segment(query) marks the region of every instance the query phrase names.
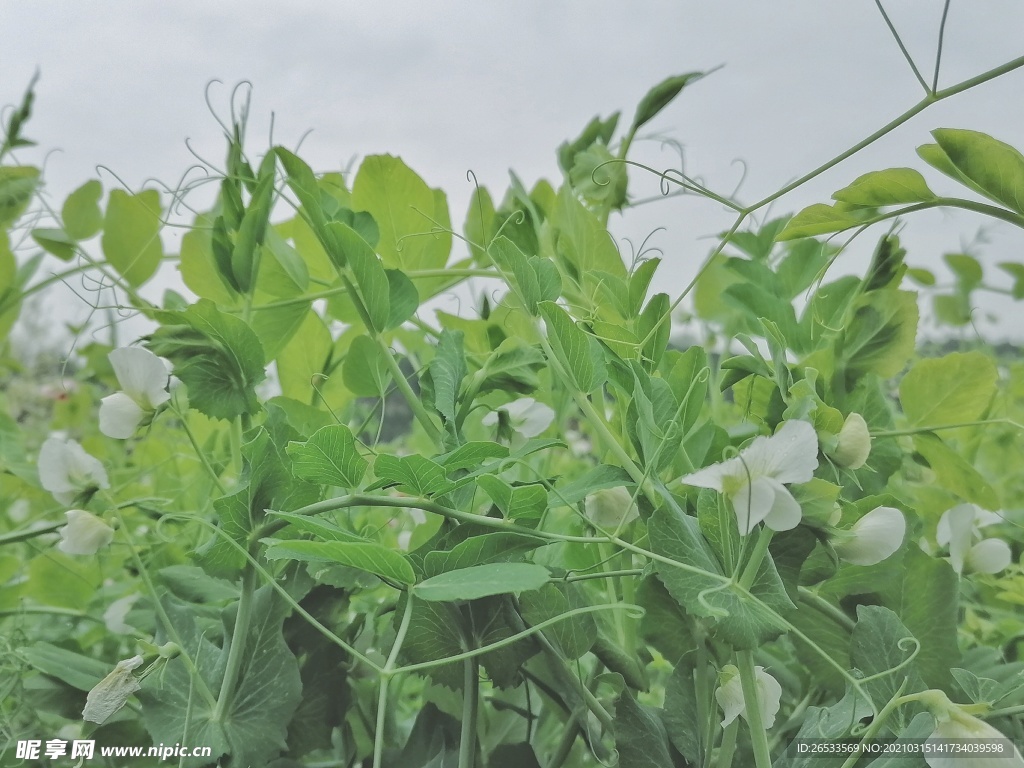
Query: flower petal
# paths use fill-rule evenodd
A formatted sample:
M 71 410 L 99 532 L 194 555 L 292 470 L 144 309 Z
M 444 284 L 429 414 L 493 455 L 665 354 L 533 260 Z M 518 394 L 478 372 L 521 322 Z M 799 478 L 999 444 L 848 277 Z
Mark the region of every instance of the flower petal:
M 126 393 L 120 392 L 102 398 L 99 414 L 99 426 L 101 433 L 109 437 L 117 439 L 127 439 L 132 437 L 145 416 L 145 412 L 139 404 Z
M 1012 561 L 1012 552 L 1008 544 L 1001 539 L 992 538 L 981 541 L 969 549 L 964 560 L 964 569 L 969 572 L 989 574 L 995 574 L 1007 568 Z
M 905 536 L 906 522 L 902 512 L 892 507 L 877 507 L 858 520 L 848 532 L 839 532 L 833 546 L 841 559 L 854 565 L 869 566 L 885 560 L 899 549 Z
M 748 458 L 748 462 L 753 466 L 756 461 L 763 464 L 763 473 L 772 477 L 782 483 L 801 483 L 810 481 L 818 465 L 818 442 L 817 435 L 812 425 L 805 421 L 793 419 L 784 423 L 780 429 L 761 446 L 757 457 Z
M 859 413 L 852 412 L 846 419 L 837 437 L 838 442 L 833 457 L 838 465 L 854 470 L 861 468 L 866 462 L 870 454 L 871 446 L 871 438 L 867 423 Z
M 531 398 L 521 398 L 504 406 L 504 410 L 508 412 L 511 425 L 515 431 L 528 438 L 535 437 L 543 432 L 554 420 L 555 413 L 552 408 Z
M 61 551 L 73 555 L 93 555 L 100 549 L 110 544 L 114 535 L 114 529 L 109 526 L 100 518 L 84 510 L 73 509 L 66 512 L 67 524 L 59 529 L 61 540 L 56 547 Z
M 167 368 L 163 360 L 144 348 L 138 347 L 125 347 L 113 350 L 108 356 L 118 380 L 124 392 L 144 410 L 152 410 L 169 399 L 167 388 L 169 376 Z
M 775 678 L 765 671 L 763 667 L 757 666 L 755 670 L 755 676 L 757 687 L 758 702 L 761 710 L 762 725 L 767 729 L 771 728 L 774 724 L 780 705 L 782 690 L 781 686 Z
M 109 484 L 106 472 L 101 462 L 87 453 L 76 441 L 49 437 L 42 445 L 37 462 L 41 485 L 48 491 L 62 504 L 71 504 L 80 493 L 91 488 L 108 488 Z
M 946 511 L 942 516 L 937 527 L 936 536 L 937 540 L 940 545 L 948 544 L 950 553 L 950 562 L 957 573 L 962 573 L 965 558 L 970 547 L 977 508 L 972 504 L 960 504 Z
M 930 746 L 933 742 L 943 744 L 952 741 L 961 742 L 967 740 L 975 741 L 980 739 L 1005 741 L 1013 751 L 1012 755 L 1001 754 L 975 755 L 966 755 L 944 749 L 931 749 L 926 752 L 925 759 L 930 768 L 1024 768 L 1024 759 L 1021 754 L 1005 735 L 996 728 L 974 716 L 961 711 L 950 712 L 946 719 L 941 719 L 933 732 L 926 741 Z
M 784 488 L 771 478 L 763 477 L 757 477 L 750 483 L 745 483 L 729 496 L 733 505 L 739 531 L 741 535 L 747 535 L 771 512 L 776 500 L 776 492 L 778 488 L 788 495 Z
M 764 522 L 767 527 L 777 532 L 790 530 L 796 527 L 802 519 L 802 509 L 789 490 L 772 479 L 775 493 L 772 506 L 764 518 Z
M 722 670 L 723 675 L 729 676 L 726 682 L 719 686 L 715 693 L 716 701 L 722 709 L 724 715 L 721 725 L 725 727 L 731 723 L 744 712 L 744 702 L 741 682 L 737 668 L 732 665 L 725 665 Z
M 119 662 L 113 671 L 100 681 L 87 695 L 87 701 L 82 714 L 84 720 L 101 724 L 123 707 L 130 696 L 140 689 L 139 680 L 131 673 L 145 661 L 141 655 L 136 656 Z
M 629 490 L 623 486 L 600 490 L 588 495 L 585 500 L 585 515 L 589 521 L 598 527 L 608 530 L 616 530 L 621 526 L 627 525 L 639 516 L 638 508 Z

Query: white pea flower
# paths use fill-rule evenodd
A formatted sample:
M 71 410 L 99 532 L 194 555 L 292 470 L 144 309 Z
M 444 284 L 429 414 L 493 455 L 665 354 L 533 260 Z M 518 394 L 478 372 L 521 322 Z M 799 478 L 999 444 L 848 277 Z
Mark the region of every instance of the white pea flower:
M 725 494 L 733 505 L 741 535 L 748 535 L 762 520 L 768 528 L 777 531 L 790 530 L 798 525 L 802 517 L 801 508 L 784 484 L 809 482 L 818 464 L 818 440 L 815 430 L 808 422 L 791 420 L 784 423 L 775 435 L 758 437 L 735 457 L 702 469 L 681 478 L 681 482 L 693 486 L 713 489 Z
M 868 566 L 876 564 L 886 559 L 896 552 L 902 544 L 906 530 L 906 521 L 901 511 L 892 507 L 880 506 L 869 512 L 855 522 L 848 531 L 834 531 L 832 542 L 837 555 L 843 560 L 855 565 Z
M 720 677 L 721 684 L 715 693 L 716 700 L 724 712 L 722 727 L 729 726 L 739 715 L 748 720 L 746 708 L 739 671 L 734 665 L 725 665 L 722 669 Z M 775 678 L 764 670 L 762 666 L 756 666 L 755 671 L 758 705 L 760 709 L 762 725 L 766 729 L 772 728 L 779 710 L 782 688 Z
M 109 437 L 123 440 L 131 437 L 139 426 L 170 398 L 168 387 L 170 373 L 166 362 L 146 349 L 138 347 L 126 347 L 113 350 L 108 356 L 122 390 L 102 399 L 99 413 L 100 431 Z
M 509 425 L 512 430 L 525 438 L 535 437 L 543 432 L 554 420 L 555 413 L 550 407 L 532 398 L 527 397 L 518 399 L 500 407 L 498 411 L 493 411 L 485 415 L 482 420 L 483 426 L 494 426 L 499 424 L 499 411 L 505 411 Z
M 103 614 L 103 619 L 108 631 L 114 634 L 128 634 L 133 632 L 134 628 L 126 623 L 127 615 L 137 600 L 142 596 L 138 593 L 133 593 L 112 602 Z
M 123 707 L 131 695 L 140 690 L 139 680 L 131 672 L 142 665 L 145 659 L 140 655 L 136 656 L 119 662 L 114 670 L 89 691 L 86 704 L 82 714 L 84 720 L 101 724 Z
M 948 752 L 938 749 L 925 753 L 925 760 L 931 768 L 1024 768 L 1024 760 L 1020 752 L 1004 734 L 991 725 L 967 712 L 961 707 L 953 703 L 940 691 L 931 691 L 934 696 L 924 699 L 937 723 L 934 730 L 927 740 L 928 744 L 944 744 L 950 741 L 979 740 L 996 740 L 1004 742 L 1006 751 L 1012 750 L 1012 754 L 988 752 L 966 753 Z
M 612 488 L 599 490 L 587 496 L 584 505 L 586 518 L 597 527 L 614 531 L 629 524 L 639 516 L 638 508 L 631 493 L 623 485 Z
M 66 525 L 57 530 L 62 539 L 57 546 L 59 550 L 67 554 L 78 555 L 94 555 L 102 548 L 110 544 L 114 535 L 114 529 L 108 525 L 100 518 L 84 510 L 72 509 L 65 513 L 68 521 Z
M 936 539 L 939 546 L 949 546 L 950 562 L 957 573 L 974 573 L 996 574 L 1009 566 L 1012 560 L 1012 552 L 1006 542 L 996 538 L 983 539 L 980 529 L 1002 520 L 999 514 L 979 508 L 976 504 L 964 503 L 947 510 L 940 519 L 936 531 Z
M 56 438 L 48 438 L 41 447 L 38 459 L 38 470 L 41 483 L 44 489 L 52 493 L 56 500 L 63 504 L 70 504 L 81 494 L 92 490 L 109 488 L 109 481 L 105 469 L 99 460 L 89 454 L 75 440 Z
M 863 467 L 869 456 L 871 448 L 871 439 L 867 423 L 861 415 L 854 412 L 847 417 L 837 437 L 837 444 L 832 456 L 835 462 L 840 466 L 855 470 Z

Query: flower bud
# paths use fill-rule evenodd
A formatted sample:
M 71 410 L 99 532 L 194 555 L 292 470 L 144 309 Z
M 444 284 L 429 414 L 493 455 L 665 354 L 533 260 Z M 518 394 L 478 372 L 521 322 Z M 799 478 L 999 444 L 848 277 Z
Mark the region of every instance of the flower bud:
M 925 760 L 931 768 L 1024 768 L 1024 758 L 1010 740 L 999 730 L 977 717 L 967 712 L 965 708 L 952 702 L 940 691 L 927 691 L 928 696 L 922 700 L 930 710 L 937 723 L 934 730 L 927 740 L 929 744 L 942 745 L 950 741 L 961 742 L 965 740 L 996 740 L 1004 742 L 1006 751 L 1001 753 L 989 752 L 956 752 L 938 748 L 926 751 Z
M 861 468 L 866 462 L 870 453 L 871 445 L 871 439 L 868 426 L 863 417 L 857 413 L 849 413 L 837 437 L 837 444 L 832 456 L 833 460 L 840 466 L 853 470 Z
M 855 565 L 868 566 L 881 562 L 897 551 L 902 544 L 906 530 L 905 518 L 900 510 L 890 507 L 877 507 L 862 517 L 847 531 L 836 531 L 833 535 L 833 546 L 838 556 L 845 561 Z
M 84 510 L 73 509 L 66 512 L 68 524 L 58 529 L 61 539 L 57 546 L 60 551 L 74 555 L 93 555 L 101 548 L 110 544 L 114 534 L 114 529 L 109 526 L 100 518 Z
M 597 527 L 608 530 L 616 530 L 621 527 L 627 525 L 639 516 L 638 508 L 629 490 L 622 486 L 600 490 L 588 495 L 585 500 L 585 515 L 588 520 Z

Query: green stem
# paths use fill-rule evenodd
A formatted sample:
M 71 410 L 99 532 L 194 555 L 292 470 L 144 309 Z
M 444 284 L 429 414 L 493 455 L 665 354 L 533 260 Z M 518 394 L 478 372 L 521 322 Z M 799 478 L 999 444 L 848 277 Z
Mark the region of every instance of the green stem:
M 219 696 L 211 719 L 215 722 L 222 722 L 233 702 L 245 654 L 248 632 L 251 619 L 253 598 L 255 587 L 255 574 L 251 566 L 246 565 L 242 575 L 240 596 L 225 669 Z
M 440 448 L 444 448 L 442 437 L 420 400 L 413 391 L 392 352 L 390 348 L 377 333 L 372 336 L 378 344 L 395 383 L 410 407 L 414 415 L 432 442 Z
M 738 728 L 738 719 L 734 719 L 724 730 L 718 755 L 717 768 L 731 768 L 735 751 Z
M 31 606 L 24 606 L 14 609 L 0 610 L 0 618 L 13 617 L 24 615 L 47 615 L 60 616 L 71 618 L 81 619 L 103 624 L 105 620 L 90 615 L 84 612 L 71 609 L 53 607 Z
M 464 672 L 463 710 L 461 726 L 458 768 L 475 768 L 477 722 L 479 707 L 479 679 L 478 664 L 476 658 L 472 658 L 463 660 Z
M 628 576 L 640 576 L 644 574 L 644 569 L 624 569 L 620 570 L 616 570 L 591 573 L 569 573 L 563 580 L 570 582 L 581 581 L 595 579 L 610 578 Z
M 767 740 L 767 734 L 762 718 L 753 655 L 751 651 L 736 651 L 744 702 L 744 710 L 753 748 L 756 768 L 771 768 L 772 763 Z
M 387 712 L 387 698 L 390 681 L 394 675 L 395 665 L 409 627 L 413 610 L 414 599 L 411 592 L 407 592 L 405 609 L 402 620 L 393 645 L 384 667 L 381 671 L 380 689 L 378 699 L 377 718 L 374 733 L 374 745 L 373 768 L 380 768 L 383 755 L 384 724 Z
M 894 696 L 872 720 L 870 724 L 865 730 L 856 750 L 842 764 L 841 768 L 852 768 L 861 757 L 863 745 L 877 734 L 893 711 L 910 700 L 916 700 L 916 697 L 904 697 L 900 696 L 906 685 L 905 679 Z
M 798 595 L 801 602 L 815 609 L 824 615 L 828 617 L 848 631 L 852 632 L 855 626 L 855 622 L 841 610 L 814 592 L 805 587 L 801 586 L 798 589 Z
M 1005 418 L 997 418 L 940 425 L 936 425 L 905 429 L 903 430 L 873 431 L 869 434 L 874 438 L 883 438 L 907 436 L 937 431 L 963 428 L 968 427 L 1001 424 L 1011 426 L 1024 431 L 1024 424 Z
M 738 582 L 741 587 L 745 590 L 749 590 L 755 579 L 758 571 L 768 551 L 770 543 L 775 532 L 766 526 L 762 526 L 750 558 L 746 564 Z
M 44 535 L 56 532 L 60 528 L 64 526 L 65 522 L 59 522 L 39 527 L 18 531 L 0 535 L 0 546 L 26 541 Z

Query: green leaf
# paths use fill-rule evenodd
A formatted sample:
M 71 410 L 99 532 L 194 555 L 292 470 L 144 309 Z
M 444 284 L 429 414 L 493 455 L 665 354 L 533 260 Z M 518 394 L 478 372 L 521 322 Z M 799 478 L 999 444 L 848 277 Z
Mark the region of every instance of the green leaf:
M 500 510 L 506 519 L 518 521 L 539 521 L 548 505 L 548 493 L 541 484 L 512 486 L 494 475 L 484 474 L 477 478 L 477 483 Z
M 914 364 L 900 382 L 900 398 L 904 412 L 912 426 L 937 426 L 974 421 L 983 417 L 996 393 L 998 375 L 995 363 L 990 356 L 981 352 L 973 351 L 965 353 L 952 353 L 941 358 L 921 360 Z
M 394 269 L 385 270 L 388 282 L 390 311 L 386 327 L 390 329 L 399 327 L 414 315 L 420 304 L 420 296 L 415 284 L 402 271 Z
M 239 415 L 255 413 L 259 408 L 254 387 L 265 378 L 263 349 L 258 338 L 247 324 L 239 318 L 220 312 L 210 300 L 202 299 L 184 311 L 156 313 L 162 325 L 149 337 L 148 346 L 155 354 L 169 358 L 175 365 L 174 373 L 188 386 L 190 406 L 213 418 L 232 419 Z
M 363 335 L 353 339 L 342 365 L 342 376 L 345 386 L 355 395 L 366 397 L 384 397 L 391 382 L 391 374 L 379 345 L 368 336 Z
M 1011 290 L 1014 298 L 1019 299 L 1024 298 L 1024 264 L 1012 262 L 1000 262 L 997 266 L 1011 276 L 1015 280 Z
M 291 442 L 286 449 L 293 462 L 292 469 L 296 476 L 323 485 L 337 486 L 350 490 L 357 488 L 361 482 L 368 462 L 358 453 L 355 439 L 347 425 L 329 425 L 320 429 L 304 442 Z
M 230 708 L 217 719 L 207 701 L 194 690 L 197 684 L 182 658 L 171 659 L 160 673 L 146 677 L 138 696 L 142 704 L 143 720 L 154 744 L 196 743 L 212 747 L 213 759 L 229 753 L 233 765 L 269 765 L 278 754 L 287 748 L 288 726 L 303 694 L 298 663 L 282 636 L 282 624 L 288 610 L 268 586 L 255 591 L 252 607 L 252 619 L 245 640 L 245 652 L 237 688 Z M 199 629 L 191 611 L 168 601 L 165 607 L 183 643 L 183 649 L 197 665 L 199 678 L 215 693 L 222 682 L 227 654 L 204 637 L 205 629 Z M 209 765 L 211 758 L 184 758 L 180 764 L 186 768 L 198 768 Z
M 427 458 L 417 455 L 399 457 L 380 453 L 374 463 L 374 472 L 379 479 L 389 484 L 394 484 L 402 492 L 417 496 L 431 496 L 445 493 L 452 487 L 447 478 L 444 467 Z
M 522 554 L 547 544 L 544 539 L 515 532 L 496 532 L 473 536 L 461 542 L 448 551 L 429 551 L 424 558 L 424 574 L 429 577 L 445 572 L 468 568 L 492 562 L 520 561 Z
M 860 605 L 857 609 L 858 620 L 851 637 L 850 653 L 852 665 L 866 677 L 875 677 L 863 685 L 879 710 L 895 696 L 905 679 L 909 682 L 901 691 L 905 694 L 919 692 L 924 687 L 913 663 L 907 663 L 917 650 L 918 642 L 893 611 L 883 606 Z
M 377 249 L 386 267 L 400 269 L 404 271 L 441 268 L 446 264 L 451 248 L 450 224 L 447 203 L 443 193 L 432 189 L 399 158 L 388 155 L 368 156 L 359 168 L 352 188 L 352 202 L 355 209 L 369 212 L 380 227 L 380 239 Z
M 260 340 L 264 350 L 265 363 L 269 363 L 280 355 L 306 322 L 312 302 L 301 302 L 270 308 L 260 308 L 252 314 L 249 324 L 255 334 Z
M 616 748 L 619 754 L 619 765 L 623 768 L 673 768 L 674 764 L 668 748 L 668 737 L 664 724 L 653 708 L 638 702 L 627 688 L 616 702 L 616 716 L 613 724 Z
M 434 458 L 436 462 L 442 465 L 447 473 L 463 469 L 479 468 L 485 460 L 496 458 L 501 459 L 509 457 L 509 452 L 506 447 L 493 442 L 485 441 L 471 441 L 448 453 Z
M 571 481 L 559 484 L 551 493 L 551 502 L 553 506 L 562 505 L 574 506 L 588 495 L 597 491 L 620 486 L 633 487 L 634 482 L 628 473 L 620 467 L 601 464 L 588 470 L 581 476 Z
M 570 316 L 560 306 L 548 301 L 537 304 L 546 324 L 548 337 L 555 355 L 572 379 L 575 386 L 581 393 L 590 393 L 602 385 L 607 377 L 603 355 L 598 342 L 579 328 Z
M 762 605 L 780 613 L 791 610 L 793 606 L 770 558 L 765 558 L 749 591 L 757 600 L 752 600 L 727 579 L 715 555 L 701 533 L 694 517 L 678 514 L 663 506 L 656 509 L 648 523 L 649 536 L 653 551 L 686 567 L 682 568 L 660 561 L 656 567 L 658 575 L 670 593 L 690 615 L 716 618 L 717 630 L 725 640 L 740 649 L 752 649 L 780 635 L 785 628 Z
M 935 197 L 934 193 L 929 189 L 923 176 L 916 170 L 909 168 L 894 168 L 881 171 L 870 172 L 859 177 L 848 186 L 834 193 L 831 197 L 835 200 L 858 206 L 880 207 L 933 201 Z
M 162 209 L 159 193 L 155 190 L 146 190 L 134 196 L 116 188 L 109 195 L 101 242 L 103 252 L 109 262 L 132 287 L 139 287 L 152 277 L 159 266 L 164 254 L 160 234 L 162 227 Z
M 39 169 L 29 166 L 1 166 L 0 171 L 0 229 L 6 230 L 20 217 L 27 207 L 35 191 L 39 181 Z
M 16 652 L 33 667 L 44 674 L 54 677 L 81 691 L 89 691 L 113 669 L 113 665 L 42 641 L 37 641 L 30 646 L 22 648 Z
M 390 291 L 389 282 L 382 263 L 369 244 L 352 228 L 341 222 L 333 221 L 327 225 L 354 274 L 370 324 L 370 330 L 379 332 L 386 329 L 390 317 Z
M 670 76 L 649 90 L 638 104 L 631 129 L 631 133 L 653 118 L 673 100 L 685 86 L 702 78 L 705 74 L 701 72 L 692 72 L 681 75 Z
M 476 599 L 492 595 L 509 594 L 538 589 L 551 579 L 547 569 L 539 565 L 523 563 L 491 563 L 443 573 L 417 584 L 414 590 L 417 596 L 421 599 L 433 602 L 443 602 Z
M 55 548 L 51 548 L 34 557 L 29 563 L 27 571 L 27 584 L 25 588 L 24 596 L 43 605 L 71 608 L 78 610 L 88 605 L 101 582 L 100 571 L 95 562 L 66 555 Z
M 704 738 L 701 726 L 701 719 L 697 701 L 694 675 L 702 673 L 682 664 L 678 664 L 665 684 L 665 701 L 662 717 L 666 731 L 673 745 L 686 759 L 690 765 L 700 765 Z
M 61 215 L 64 231 L 72 238 L 76 240 L 85 240 L 95 235 L 101 228 L 103 221 L 103 216 L 99 204 L 103 190 L 101 183 L 97 180 L 90 180 L 71 193 L 64 202 Z
M 556 250 L 578 277 L 594 271 L 603 271 L 623 279 L 627 277 L 625 265 L 612 237 L 600 220 L 577 200 L 571 186 L 566 183 L 558 195 L 554 220 L 558 229 Z
M 411 565 L 405 557 L 399 553 L 372 542 L 281 540 L 267 539 L 266 557 L 271 560 L 282 559 L 297 560 L 307 562 L 326 562 L 335 563 L 363 570 L 394 582 L 411 585 L 415 583 L 415 574 Z
M 550 261 L 536 257 L 527 257 L 514 242 L 504 236 L 498 236 L 491 243 L 487 251 L 494 262 L 504 273 L 505 280 L 517 290 L 526 310 L 531 314 L 537 314 L 537 302 L 555 300 L 561 292 L 561 280 L 556 269 Z
M 353 543 L 367 543 L 366 539 L 358 535 L 319 518 L 296 514 L 283 512 L 270 511 L 269 514 L 275 517 L 288 522 L 291 526 L 300 531 L 311 534 L 321 541 L 335 541 Z
M 956 275 L 959 290 L 970 292 L 983 281 L 983 268 L 977 259 L 967 254 L 959 253 L 944 254 L 943 259 L 952 272 Z
M 32 230 L 31 234 L 33 239 L 39 246 L 49 253 L 64 261 L 70 261 L 75 254 L 76 241 L 67 234 L 63 229 L 55 228 L 38 228 Z
M 971 463 L 950 447 L 938 436 L 932 433 L 925 433 L 913 436 L 914 448 L 925 460 L 935 475 L 935 484 L 950 491 L 965 500 L 977 504 L 983 508 L 992 510 L 1000 508 L 999 497 L 988 482 Z
M 562 581 L 556 581 L 545 585 L 538 590 L 525 592 L 519 598 L 522 615 L 529 624 L 535 625 L 590 604 L 585 591 L 580 585 Z M 571 660 L 579 659 L 593 647 L 598 630 L 593 614 L 583 613 L 560 621 L 546 629 L 545 633 L 554 640 L 565 657 Z
M 557 151 L 559 164 L 565 172 L 569 172 L 574 164 L 576 155 L 598 142 L 607 146 L 610 142 L 620 116 L 620 112 L 615 112 L 603 121 L 598 115 L 591 119 L 577 138 L 571 142 L 567 141 L 560 145 Z
M 784 241 L 830 233 L 839 232 L 858 225 L 860 221 L 848 213 L 825 204 L 814 204 L 801 211 L 789 221 L 777 238 L 780 241 Z
M 577 154 L 569 175 L 571 185 L 592 205 L 616 210 L 622 207 L 626 200 L 628 178 L 625 164 L 614 157 L 604 144 L 594 143 L 587 149 Z
M 845 364 L 848 380 L 855 380 L 866 373 L 874 373 L 884 377 L 894 376 L 901 371 L 913 354 L 918 322 L 917 295 L 911 292 L 888 289 L 867 293 L 859 299 L 852 318 L 838 344 L 838 354 Z
M 1024 215 L 1024 156 L 1015 148 L 981 132 L 958 129 L 937 129 L 931 132 L 941 149 L 955 168 L 969 180 L 986 196 Z
M 642 340 L 650 336 L 642 349 L 644 359 L 652 365 L 657 365 L 666 351 L 671 333 L 671 299 L 666 293 L 659 293 L 652 297 L 637 320 L 637 336 Z
M 428 368 L 433 383 L 434 397 L 434 407 L 448 424 L 455 421 L 461 383 L 467 372 L 463 347 L 464 334 L 460 331 L 443 330 L 438 340 L 435 350 L 435 356 L 430 362 Z

